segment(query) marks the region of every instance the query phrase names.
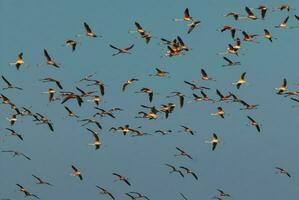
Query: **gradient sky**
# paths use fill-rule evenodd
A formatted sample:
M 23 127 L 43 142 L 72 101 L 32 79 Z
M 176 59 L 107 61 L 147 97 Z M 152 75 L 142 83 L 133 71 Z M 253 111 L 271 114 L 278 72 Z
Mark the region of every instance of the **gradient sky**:
M 23 91 L 14 90 L 0 91 L 19 106 L 31 107 L 32 111 L 43 114 L 53 121 L 55 130 L 52 134 L 46 125 L 35 125 L 30 116 L 21 117 L 12 128 L 23 134 L 23 142 L 14 137 L 5 137 L 9 123 L 6 119 L 14 113 L 8 105 L 1 105 L 0 129 L 1 133 L 0 150 L 19 150 L 31 157 L 31 161 L 18 157 L 12 158 L 10 154 L 0 152 L 0 198 L 22 199 L 23 195 L 15 184 L 19 183 L 44 200 L 57 199 L 109 199 L 100 195 L 96 185 L 109 189 L 117 199 L 129 199 L 123 193 L 131 191 L 138 191 L 145 194 L 151 199 L 181 199 L 179 192 L 183 193 L 190 199 L 210 199 L 217 194 L 217 187 L 230 193 L 234 199 L 269 199 L 273 200 L 298 198 L 299 161 L 297 157 L 299 136 L 298 131 L 299 110 L 291 106 L 296 104 L 287 98 L 277 95 L 274 89 L 282 83 L 283 78 L 287 78 L 289 90 L 299 90 L 298 61 L 299 44 L 298 29 L 289 29 L 283 30 L 275 28 L 286 16 L 290 15 L 289 26 L 299 25 L 299 21 L 294 18 L 294 14 L 299 14 L 299 10 L 271 12 L 272 8 L 284 2 L 278 1 L 221 1 L 217 0 L 203 1 L 190 0 L 158 1 L 111 1 L 105 0 L 97 1 L 25 0 L 0 0 L 1 29 L 0 34 L 1 52 L 0 56 L 1 74 L 17 86 L 24 87 Z M 73 118 L 66 118 L 67 113 L 59 101 L 48 103 L 48 95 L 43 93 L 51 87 L 59 90 L 53 83 L 40 83 L 39 78 L 52 77 L 60 80 L 65 91 L 75 91 L 77 86 L 85 90 L 97 90 L 97 87 L 87 87 L 85 82 L 76 82 L 86 75 L 96 73 L 95 78 L 103 81 L 106 87 L 106 93 L 102 98 L 101 108 L 121 107 L 124 111 L 115 113 L 116 119 L 98 117 L 104 129 L 99 131 L 92 124 L 88 127 L 98 131 L 103 143 L 101 149 L 97 151 L 87 144 L 93 141 L 92 135 Z M 174 91 L 179 91 L 187 95 L 186 102 L 191 101 L 192 91 L 183 81 L 197 80 L 199 84 L 212 88 L 206 93 L 211 97 L 217 99 L 216 88 L 225 94 L 230 91 L 251 104 L 259 104 L 258 110 L 240 111 L 241 105 L 233 103 L 186 103 L 182 110 L 178 106 L 168 120 L 163 115 L 157 120 L 135 119 L 141 104 L 159 106 L 164 103 L 172 102 L 178 105 L 178 97 L 164 98 Z M 252 34 L 260 34 L 259 44 L 242 42 L 241 56 L 229 56 L 234 60 L 241 61 L 241 66 L 230 68 L 221 67 L 225 62 L 217 53 L 225 51 L 228 44 L 233 42 L 228 32 L 221 33 L 215 30 L 226 24 L 233 25 Z M 182 56 L 170 58 L 161 58 L 167 47 L 159 44 L 159 40 L 153 38 L 148 45 L 136 34 L 128 34 L 129 29 L 135 29 L 134 24 L 135 20 L 154 36 L 170 39 L 180 36 L 192 50 Z M 244 20 L 236 21 L 222 16 L 228 12 L 233 11 L 245 14 L 245 6 L 254 8 L 263 3 L 270 7 L 265 20 Z M 154 135 L 141 137 L 124 136 L 118 132 L 113 133 L 108 131 L 112 126 L 119 126 L 129 124 L 133 127 L 142 126 L 141 130 Z M 96 112 L 92 103 L 86 100 L 80 109 L 74 100 L 64 103 L 82 118 L 87 118 Z M 188 175 L 183 178 L 176 174 L 169 175 L 165 163 L 189 167 L 199 175 L 199 181 Z M 186 7 L 194 18 L 202 22 L 190 35 L 186 34 L 187 26 L 186 22 L 174 22 L 173 18 L 181 18 Z M 110 56 L 115 52 L 108 44 L 123 47 L 135 44 L 131 55 Z M 84 34 L 83 22 L 87 22 L 95 32 L 103 36 L 102 38 L 74 37 L 78 34 Z M 50 55 L 62 66 L 58 69 L 46 65 L 42 49 L 47 49 Z M 25 65 L 18 71 L 7 63 L 14 62 L 19 52 L 24 52 Z M 155 91 L 154 101 L 150 104 L 145 94 L 135 94 L 141 87 L 149 87 Z M 215 131 L 221 141 L 214 152 L 206 142 Z M 242 86 L 239 91 L 232 85 L 244 71 L 249 85 Z M 253 116 L 261 125 L 261 133 L 256 132 L 255 127 L 247 126 L 247 115 Z M 150 77 L 156 67 L 160 68 L 170 73 L 171 78 Z M 127 176 L 132 186 L 119 182 L 114 182 L 113 171 Z M 63 45 L 66 39 L 78 39 L 80 43 L 75 52 Z M 78 166 L 84 177 L 83 181 L 71 176 L 71 165 Z M 175 157 L 176 151 L 175 147 L 180 147 L 192 155 L 194 160 L 183 157 Z M 222 106 L 228 115 L 223 119 L 209 115 L 216 111 L 217 106 Z M 54 187 L 35 184 L 32 173 L 52 183 Z M 216 81 L 200 81 L 200 68 L 205 69 Z M 287 169 L 292 175 L 292 179 L 274 173 L 277 166 Z M 131 78 L 141 79 L 127 88 L 126 92 L 121 92 L 122 83 Z M 187 125 L 196 131 L 195 136 L 183 134 L 179 125 Z M 264 27 L 268 29 L 276 39 L 271 43 L 262 37 Z M 162 136 L 153 132 L 158 129 L 173 129 L 173 134 Z M 291 0 L 287 2 L 293 7 L 299 9 L 299 1 Z M 1 79 L 1 87 L 6 87 Z M 236 35 L 242 37 L 241 32 Z

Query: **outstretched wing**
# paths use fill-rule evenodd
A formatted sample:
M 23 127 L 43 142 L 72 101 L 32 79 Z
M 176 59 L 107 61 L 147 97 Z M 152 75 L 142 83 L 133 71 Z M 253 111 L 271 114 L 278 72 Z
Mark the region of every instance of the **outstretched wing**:
M 184 18 L 190 18 L 189 9 L 187 7 L 184 11 Z
M 255 121 L 252 117 L 248 116 L 247 117 L 250 121 L 254 123 Z
M 46 49 L 44 49 L 44 56 L 46 57 L 47 61 L 51 61 L 52 60 L 48 53 Z
M 245 9 L 249 16 L 250 15 L 254 15 L 254 14 L 246 5 Z
M 12 86 L 12 85 L 3 75 L 1 76 L 4 81 L 5 81 L 8 86 Z
M 85 22 L 84 21 L 84 26 L 87 33 L 92 33 L 92 31 L 89 25 Z
M 298 99 L 291 97 L 290 99 L 294 101 L 299 103 L 299 99 Z
M 201 69 L 201 73 L 203 77 L 208 77 L 208 76 L 204 69 Z
M 134 46 L 134 44 L 132 44 L 132 45 L 126 48 L 125 49 L 125 50 L 129 50 L 133 48 Z
M 110 44 L 108 45 L 112 48 L 120 51 L 120 49 Z

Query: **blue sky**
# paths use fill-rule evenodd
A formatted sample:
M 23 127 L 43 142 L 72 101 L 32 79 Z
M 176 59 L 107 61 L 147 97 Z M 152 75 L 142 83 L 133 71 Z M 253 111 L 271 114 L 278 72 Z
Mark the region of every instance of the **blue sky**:
M 294 14 L 299 14 L 298 10 L 271 12 L 272 8 L 284 2 L 270 0 L 264 3 L 270 8 L 265 20 L 235 20 L 222 16 L 232 10 L 245 15 L 245 5 L 253 9 L 264 2 L 257 1 L 180 1 L 92 1 L 39 1 L 35 0 L 21 1 L 13 0 L 7 1 L 1 0 L 0 4 L 1 30 L 0 34 L 1 50 L 0 58 L 1 72 L 8 80 L 25 89 L 0 91 L 19 106 L 31 107 L 32 111 L 43 114 L 53 121 L 55 130 L 52 134 L 45 125 L 36 126 L 30 116 L 19 117 L 17 122 L 12 128 L 24 136 L 23 142 L 13 137 L 5 137 L 7 127 L 11 128 L 6 118 L 11 116 L 13 112 L 8 105 L 0 105 L 1 150 L 13 149 L 21 151 L 32 157 L 31 161 L 19 157 L 11 158 L 10 154 L 0 153 L 1 188 L 0 198 L 20 199 L 24 197 L 17 189 L 17 182 L 42 199 L 90 199 L 107 198 L 101 196 L 95 186 L 99 185 L 110 190 L 117 199 L 126 199 L 125 192 L 138 191 L 145 194 L 151 199 L 180 199 L 179 192 L 183 193 L 190 199 L 210 199 L 217 194 L 217 188 L 227 191 L 236 199 L 290 199 L 298 196 L 298 172 L 299 162 L 296 158 L 299 137 L 297 133 L 298 108 L 292 108 L 293 102 L 287 98 L 277 95 L 274 89 L 282 83 L 283 78 L 287 78 L 289 90 L 298 90 L 298 61 L 297 57 L 299 46 L 298 29 L 289 29 L 283 30 L 275 28 L 286 16 L 290 15 L 289 26 L 299 25 L 299 21 L 294 18 Z M 102 98 L 101 108 L 121 107 L 124 111 L 115 113 L 116 119 L 98 117 L 104 129 L 99 131 L 92 125 L 87 127 L 98 131 L 103 144 L 100 150 L 96 151 L 88 143 L 92 142 L 92 135 L 73 118 L 66 118 L 67 113 L 59 101 L 48 103 L 48 95 L 43 93 L 51 87 L 59 90 L 53 83 L 40 83 L 39 78 L 51 77 L 60 80 L 65 90 L 74 92 L 76 86 L 86 90 L 97 90 L 97 87 L 87 87 L 85 82 L 76 82 L 86 75 L 96 73 L 95 78 L 103 81 L 106 87 L 106 93 Z M 216 88 L 225 94 L 231 91 L 248 103 L 259 104 L 258 110 L 240 111 L 241 105 L 233 103 L 186 103 L 181 110 L 178 105 L 178 97 L 166 98 L 172 91 L 179 91 L 187 95 L 186 102 L 191 101 L 192 91 L 182 82 L 196 80 L 199 84 L 212 88 L 206 92 L 211 98 L 217 99 Z M 228 44 L 233 42 L 228 32 L 221 33 L 215 30 L 224 25 L 233 25 L 252 34 L 259 34 L 259 44 L 242 42 L 242 55 L 229 57 L 242 62 L 241 66 L 230 68 L 223 68 L 224 60 L 217 54 L 226 50 Z M 183 56 L 168 58 L 160 58 L 166 52 L 166 46 L 158 45 L 160 41 L 154 38 L 148 45 L 136 34 L 128 34 L 129 29 L 135 29 L 134 24 L 135 20 L 154 36 L 170 39 L 180 36 L 191 50 Z M 137 112 L 142 111 L 141 104 L 158 106 L 172 101 L 177 107 L 167 120 L 162 116 L 157 120 L 136 119 Z M 142 126 L 141 130 L 154 135 L 141 137 L 124 136 L 118 132 L 108 132 L 111 127 L 129 124 L 133 127 Z M 186 22 L 174 22 L 173 19 L 182 17 L 185 8 L 189 8 L 191 15 L 202 22 L 190 35 L 186 34 L 187 26 Z M 85 98 L 83 106 L 79 108 L 74 100 L 65 104 L 73 110 L 83 119 L 95 113 L 94 105 Z M 199 181 L 188 175 L 184 178 L 176 174 L 169 175 L 165 163 L 189 167 L 199 175 Z M 115 52 L 108 44 L 123 47 L 135 44 L 131 55 L 110 56 Z M 84 34 L 83 22 L 87 22 L 95 32 L 104 37 L 100 38 L 75 37 L 78 34 Z M 46 65 L 42 49 L 47 49 L 49 53 L 62 68 L 57 69 Z M 141 87 L 149 87 L 155 91 L 154 101 L 150 104 L 145 94 L 135 94 Z M 7 63 L 14 62 L 19 52 L 24 54 L 25 65 L 18 71 Z M 215 151 L 211 151 L 211 145 L 204 142 L 215 132 L 219 136 L 220 142 Z M 237 81 L 242 72 L 247 72 L 246 77 L 249 84 L 238 90 L 232 83 Z M 120 182 L 114 182 L 113 172 L 119 173 L 129 177 L 132 187 Z M 256 132 L 255 127 L 247 126 L 247 115 L 253 116 L 261 125 L 261 133 Z M 150 77 L 156 67 L 160 68 L 170 73 L 171 78 Z M 80 43 L 75 52 L 63 45 L 66 39 L 77 39 Z M 32 174 L 39 176 L 52 183 L 54 188 L 35 184 Z M 175 147 L 179 147 L 191 154 L 194 160 L 172 156 L 177 153 Z M 70 176 L 72 165 L 78 166 L 84 177 L 82 183 L 78 178 Z M 121 92 L 122 83 L 131 78 L 138 78 L 139 81 L 129 86 L 125 93 Z M 222 106 L 228 115 L 223 119 L 209 114 L 216 112 L 217 106 Z M 202 68 L 217 81 L 201 81 L 199 72 Z M 196 132 L 195 136 L 183 134 L 179 125 L 191 126 Z M 292 174 L 292 179 L 275 173 L 277 166 L 285 168 Z M 262 37 L 264 27 L 268 29 L 276 39 L 271 43 Z M 158 129 L 171 129 L 173 134 L 162 136 L 153 132 Z M 290 6 L 299 9 L 299 2 L 289 0 Z M 237 35 L 242 39 L 242 34 L 238 31 Z M 5 87 L 3 80 L 0 87 Z

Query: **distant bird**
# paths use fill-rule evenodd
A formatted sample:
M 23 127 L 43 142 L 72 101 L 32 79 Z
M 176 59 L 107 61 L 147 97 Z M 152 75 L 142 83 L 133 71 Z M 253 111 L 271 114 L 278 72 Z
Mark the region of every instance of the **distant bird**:
M 23 141 L 23 139 L 22 135 L 18 133 L 14 130 L 9 128 L 6 128 L 6 130 L 10 131 L 10 135 L 12 136 L 16 136 L 17 137 L 21 140 Z
M 283 82 L 279 87 L 280 88 L 274 88 L 277 90 L 277 94 L 284 94 L 282 93 L 286 92 L 287 88 L 287 79 L 285 78 L 284 77 Z
M 217 29 L 222 32 L 226 31 L 230 31 L 231 32 L 231 36 L 234 40 L 235 37 L 236 31 L 240 31 L 241 30 L 230 25 L 224 25 L 221 29 Z
M 176 106 L 174 103 L 169 103 L 165 104 L 162 104 L 160 108 L 160 112 L 164 112 L 165 114 L 165 116 L 166 120 L 168 118 L 170 113 L 172 113 L 174 109 Z
M 130 182 L 129 182 L 127 177 L 121 175 L 116 173 L 111 173 L 116 176 L 117 176 L 118 180 L 117 178 L 116 182 L 117 180 L 125 182 L 127 185 L 131 186 Z
M 201 79 L 204 80 L 214 80 L 214 81 L 216 80 L 212 78 L 208 76 L 208 75 L 204 69 L 201 69 Z
M 191 90 L 204 90 L 204 89 L 208 90 L 211 88 L 203 86 L 199 86 L 193 83 L 187 82 L 189 81 L 184 81 L 184 83 L 190 86 L 191 86 Z
M 276 9 L 280 10 L 281 11 L 285 10 L 289 11 L 293 9 L 294 11 L 294 9 L 289 6 L 289 5 L 285 3 L 283 4 L 282 4 L 275 8 Z
M 102 127 L 100 123 L 99 123 L 94 117 L 90 118 L 80 120 L 78 121 L 86 122 L 81 125 L 82 126 L 84 126 L 91 123 L 96 125 L 99 129 L 102 129 Z
M 223 111 L 222 107 L 218 106 L 220 107 L 217 107 L 217 112 L 215 113 L 211 113 L 211 115 L 217 115 L 224 119 L 225 112 Z
M 53 186 L 51 183 L 44 181 L 40 178 L 34 175 L 32 175 L 38 182 L 35 184 L 43 184 L 51 186 Z
M 61 103 L 62 104 L 63 104 L 69 100 L 72 99 L 76 99 L 79 106 L 81 106 L 83 102 L 83 100 L 80 95 L 76 94 L 73 92 L 65 92 L 64 91 L 60 92 L 61 94 L 64 98 Z
M 99 89 L 100 93 L 103 97 L 105 93 L 105 86 L 103 82 L 99 80 L 94 80 L 90 79 L 86 81 L 88 81 L 95 82 L 91 84 L 87 84 L 87 86 L 95 86 L 95 85 L 99 87 Z
M 226 17 L 232 16 L 236 21 L 240 19 L 240 14 L 235 12 L 230 12 L 224 15 Z
M 154 93 L 153 92 L 150 88 L 142 88 L 138 91 L 134 93 L 147 93 L 148 95 L 149 101 L 152 102 Z
M 184 55 L 184 52 L 190 50 L 185 44 L 180 36 L 176 36 L 178 37 L 171 41 L 162 38 L 160 39 L 164 42 L 163 43 L 168 45 L 167 48 L 168 48 L 167 55 L 167 56 L 171 57 L 172 56 Z
M 3 104 L 7 104 L 12 105 L 13 104 L 9 98 L 2 94 L 0 94 L 1 95 L 2 103 Z
M 250 19 L 254 20 L 258 19 L 254 14 L 252 10 L 246 6 L 245 9 L 245 10 L 247 13 L 247 18 Z
M 46 117 L 40 114 L 41 113 L 35 113 L 37 114 L 33 115 L 38 122 L 35 124 L 47 124 L 49 128 L 53 133 L 54 130 L 53 123 Z
M 188 27 L 187 34 L 190 34 L 193 30 L 195 28 L 198 26 L 200 26 L 198 25 L 202 22 L 200 21 L 195 21 L 191 22 L 189 25 L 188 23 Z
M 122 111 L 122 109 L 120 108 L 112 108 L 107 111 L 101 108 L 95 107 L 95 109 L 100 110 L 92 116 L 95 117 L 96 115 L 100 115 L 101 117 L 108 116 L 113 117 L 111 118 L 116 118 L 113 114 L 114 111 Z
M 159 117 L 157 113 L 160 112 L 154 107 L 153 107 L 150 112 L 147 113 L 142 111 L 138 112 L 139 115 L 142 115 L 140 116 L 135 117 L 137 118 L 146 118 L 150 120 L 155 119 L 157 119 Z
M 261 19 L 264 20 L 265 18 L 266 13 L 268 9 L 265 5 L 261 5 L 257 8 L 256 9 L 260 10 L 261 14 Z
M 18 71 L 20 68 L 22 64 L 23 66 L 24 62 L 23 57 L 23 53 L 21 52 L 20 54 L 19 52 L 16 62 L 12 63 L 8 63 L 11 65 L 15 65 Z
M 63 107 L 67 110 L 68 114 L 68 116 L 73 117 L 79 118 L 79 116 L 77 115 L 71 110 L 66 106 Z
M 247 103 L 243 100 L 238 100 L 238 102 L 242 104 L 244 106 L 246 107 L 244 108 L 239 109 L 241 110 L 246 110 L 255 109 L 260 105 L 256 104 L 249 104 Z
M 115 56 L 121 54 L 130 54 L 132 53 L 128 50 L 131 50 L 134 46 L 134 44 L 130 45 L 129 47 L 123 48 L 119 48 L 114 46 L 110 44 L 109 46 L 114 49 L 118 50 L 118 52 L 113 54 L 112 56 Z
M 251 42 L 256 42 L 255 39 L 258 35 L 259 34 L 248 34 L 244 31 L 242 31 L 243 37 L 244 35 L 243 39 L 244 41 Z
M 137 22 L 135 22 L 136 30 L 135 32 L 139 33 L 142 39 L 143 38 L 145 41 L 147 45 L 150 41 L 152 37 L 150 33 L 144 30 L 141 25 Z M 134 31 L 128 31 L 132 33 Z
M 97 72 L 90 74 L 89 74 L 85 76 L 78 81 L 77 82 L 87 81 L 91 80 L 91 79 L 96 73 Z
M 141 131 L 136 129 L 137 130 L 132 130 L 132 135 L 133 133 L 132 137 L 143 136 L 148 135 L 152 135 L 152 134 L 144 132 L 145 131 Z
M 169 72 L 162 70 L 158 68 L 155 68 L 156 72 L 155 74 L 150 74 L 150 76 L 165 77 L 170 77 L 168 76 Z
M 245 84 L 246 82 L 245 78 L 246 72 L 245 72 L 241 74 L 240 79 L 236 82 L 232 84 L 235 84 L 237 88 L 238 89 L 239 89 L 241 85 Z
M 252 117 L 248 116 L 247 117 L 250 121 L 252 126 L 255 126 L 258 132 L 260 132 L 260 126 L 259 125 Z
M 17 118 L 17 114 L 14 114 L 9 118 L 6 119 L 10 122 L 11 127 L 12 126 L 16 123 L 18 119 Z
M 66 40 L 66 42 L 65 42 L 67 46 L 70 46 L 73 52 L 76 50 L 76 47 L 78 43 L 76 43 L 78 42 L 72 39 L 68 39 L 70 40 Z
M 159 129 L 161 130 L 156 130 L 155 133 L 159 133 L 163 135 L 166 135 L 172 133 L 172 130 L 163 130 Z
M 183 132 L 188 133 L 192 135 L 194 135 L 195 131 L 193 131 L 193 129 L 183 125 L 179 125 L 184 129 Z
M 95 146 L 95 150 L 99 149 L 102 143 L 101 142 L 97 133 L 94 131 L 88 128 L 86 129 L 92 133 L 94 138 L 94 142 L 88 145 L 92 145 Z
M 227 51 L 223 53 L 218 53 L 223 55 L 228 54 L 233 54 L 238 56 L 238 51 L 239 49 L 235 47 L 230 44 L 228 44 L 228 46 Z
M 110 192 L 106 189 L 102 187 L 98 186 L 96 186 L 97 188 L 101 190 L 101 192 L 100 193 L 104 195 L 108 195 L 111 199 L 115 200 L 115 198 L 112 194 L 111 192 Z
M 218 192 L 218 196 L 221 197 L 231 197 L 231 195 L 227 193 L 226 194 L 223 190 L 217 189 Z
M 271 43 L 272 42 L 274 41 L 272 40 L 277 38 L 273 38 L 270 32 L 266 29 L 264 29 L 264 38 L 268 39 Z
M 147 196 L 140 194 L 142 193 L 136 192 L 129 192 L 130 194 L 134 194 L 138 196 L 134 197 L 135 198 L 139 199 L 137 198 L 143 198 L 149 200 L 150 200 Z
M 193 158 L 186 152 L 180 148 L 178 147 L 175 148 L 180 152 L 179 154 L 175 154 L 175 156 L 185 156 L 192 160 Z
M 86 22 L 84 22 L 85 34 L 86 36 L 91 37 L 98 37 L 98 35 L 93 32 L 90 27 Z
M 208 143 L 212 144 L 212 151 L 214 151 L 219 142 L 218 136 L 214 133 L 213 134 L 213 135 L 210 141 L 205 141 Z
M 38 199 L 40 199 L 38 196 L 32 193 L 31 193 L 21 185 L 19 184 L 15 184 L 20 188 L 19 191 L 24 193 L 26 197 L 29 196 L 34 197 Z
M 164 56 L 166 57 L 170 57 L 182 55 L 182 53 L 181 55 L 182 50 L 183 49 L 172 46 L 167 46 L 168 51 L 166 53 Z
M 62 85 L 61 85 L 60 81 L 57 80 L 50 77 L 46 77 L 48 78 L 39 79 L 43 82 L 53 82 L 57 85 L 59 89 L 63 89 Z
M 51 65 L 57 68 L 60 68 L 60 66 L 51 58 L 46 49 L 44 49 L 44 55 L 46 58 L 46 63 L 49 65 Z
M 48 101 L 50 102 L 54 101 L 54 96 L 56 92 L 53 88 L 49 88 L 47 92 L 43 92 L 43 93 L 48 94 L 49 98 L 48 96 Z
M 278 167 L 275 168 L 279 171 L 277 173 L 283 174 L 289 177 L 290 179 L 291 177 L 290 173 L 286 170 L 282 168 Z
M 299 20 L 299 16 L 298 15 L 294 15 L 294 17 L 298 20 Z
M 70 176 L 75 176 L 79 177 L 79 178 L 82 182 L 83 178 L 83 177 L 81 173 L 78 168 L 77 168 L 73 165 L 71 165 L 72 168 L 74 172 L 70 174 L 72 175 Z
M 93 102 L 98 106 L 101 100 L 101 97 L 97 95 L 92 96 L 92 99 L 90 100 L 87 101 L 92 101 Z
M 187 174 L 191 174 L 197 181 L 198 179 L 198 177 L 195 172 L 194 172 L 190 169 L 186 167 L 182 166 L 181 166 L 178 168 L 184 169 L 186 173 Z
M 214 103 L 216 101 L 212 99 L 207 96 L 207 94 L 206 94 L 202 91 L 200 91 L 200 92 L 202 96 L 200 96 L 196 94 L 193 93 L 194 101 L 210 101 Z
M 281 21 L 279 25 L 275 26 L 275 28 L 289 28 L 287 25 L 288 19 L 289 21 L 289 16 L 288 16 L 282 21 Z
M 171 168 L 172 170 L 168 173 L 170 174 L 174 172 L 175 172 L 179 173 L 183 178 L 184 176 L 185 175 L 181 172 L 183 171 L 181 171 L 174 166 L 166 163 L 165 165 Z
M 32 159 L 23 153 L 18 151 L 12 150 L 2 150 L 1 152 L 13 153 L 13 157 L 18 156 L 22 156 L 28 160 L 30 160 Z
M 228 64 L 224 65 L 222 65 L 223 67 L 228 66 L 234 66 L 242 64 L 239 62 L 233 61 L 227 58 L 228 57 L 223 57 L 224 60 L 227 61 Z
M 184 11 L 184 15 L 183 18 L 179 19 L 174 19 L 174 21 L 193 21 L 193 19 L 190 15 L 189 13 L 189 9 L 187 7 Z
M 111 131 L 119 131 L 123 133 L 123 135 L 125 135 L 130 132 L 132 132 L 136 129 L 130 128 L 130 127 L 127 123 L 126 125 L 117 127 L 118 128 L 114 127 L 112 127 L 108 130 Z M 140 128 L 139 126 L 138 128 Z
M 184 104 L 184 100 L 185 96 L 183 93 L 179 92 L 170 92 L 174 94 L 174 95 L 167 96 L 167 98 L 177 96 L 179 97 L 180 107 L 182 108 Z
M 22 88 L 12 85 L 3 75 L 1 76 L 3 80 L 7 85 L 7 87 L 3 88 L 3 90 L 12 89 L 24 90 Z
M 133 78 L 128 80 L 123 84 L 122 89 L 123 92 L 126 90 L 127 86 L 131 84 L 136 81 L 139 81 L 139 79 L 135 78 Z

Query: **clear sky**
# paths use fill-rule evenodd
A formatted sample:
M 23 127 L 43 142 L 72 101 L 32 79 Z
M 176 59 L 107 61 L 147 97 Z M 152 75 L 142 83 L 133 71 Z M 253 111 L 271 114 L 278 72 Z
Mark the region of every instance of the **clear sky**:
M 0 153 L 0 198 L 21 199 L 25 196 L 18 191 L 17 182 L 44 200 L 57 199 L 109 199 L 100 195 L 96 185 L 106 188 L 118 199 L 128 199 L 125 192 L 136 191 L 146 194 L 150 199 L 181 199 L 180 192 L 190 199 L 210 199 L 217 194 L 216 188 L 229 192 L 234 199 L 269 199 L 273 200 L 298 198 L 299 161 L 297 157 L 299 136 L 298 131 L 299 109 L 291 106 L 296 103 L 281 95 L 277 95 L 275 90 L 282 82 L 283 78 L 288 79 L 288 90 L 299 90 L 298 61 L 299 44 L 298 29 L 274 29 L 285 17 L 290 16 L 288 26 L 298 26 L 299 22 L 293 15 L 299 15 L 298 10 L 272 12 L 272 8 L 286 2 L 270 0 L 265 2 L 255 1 L 220 0 L 200 1 L 192 0 L 154 1 L 130 0 L 126 1 L 108 0 L 95 1 L 27 0 L 0 0 L 0 57 L 1 75 L 24 90 L 6 90 L 0 91 L 19 107 L 23 106 L 46 116 L 53 122 L 55 131 L 51 132 L 46 125 L 35 125 L 30 116 L 19 116 L 15 125 L 11 127 L 7 120 L 14 112 L 9 106 L 1 104 L 0 133 L 0 150 L 18 150 L 31 157 L 30 161 L 22 157 L 13 157 L 8 153 Z M 101 108 L 121 107 L 125 111 L 115 112 L 116 119 L 97 116 L 104 130 L 99 130 L 92 124 L 84 127 L 74 118 L 69 118 L 60 100 L 48 103 L 48 95 L 43 93 L 50 88 L 60 91 L 54 83 L 43 83 L 38 79 L 52 77 L 61 81 L 65 91 L 76 91 L 76 86 L 88 91 L 99 91 L 96 86 L 87 86 L 86 82 L 76 82 L 91 73 L 97 73 L 92 77 L 105 83 L 106 92 L 100 104 Z M 232 25 L 251 34 L 259 34 L 258 43 L 242 42 L 239 56 L 228 56 L 233 60 L 240 61 L 243 65 L 234 67 L 222 67 L 225 62 L 218 53 L 226 51 L 228 43 L 234 43 L 229 33 L 216 31 L 224 25 Z M 212 89 L 205 91 L 210 97 L 218 100 L 216 89 L 226 94 L 230 91 L 250 104 L 259 104 L 258 109 L 244 111 L 241 104 L 220 102 L 191 102 L 193 92 L 183 80 L 193 81 Z M 138 111 L 147 111 L 139 105 L 159 106 L 172 101 L 177 107 L 167 120 L 161 112 L 158 120 L 136 119 Z M 157 38 L 163 37 L 171 40 L 179 35 L 191 50 L 182 56 L 169 58 L 161 57 L 167 49 Z M 245 6 L 255 8 L 264 3 L 270 9 L 264 20 L 235 20 L 223 16 L 231 10 L 245 15 Z M 86 97 L 81 108 L 74 100 L 64 103 L 79 115 L 81 119 L 88 118 L 95 113 L 94 104 Z M 139 129 L 152 135 L 141 137 L 124 136 L 119 132 L 107 131 L 112 127 L 118 127 L 127 124 L 134 127 L 143 126 Z M 188 175 L 183 178 L 176 174 L 169 174 L 165 163 L 188 167 L 198 174 L 199 181 Z M 191 16 L 202 23 L 187 35 L 187 22 L 174 22 L 173 18 L 181 18 L 185 8 L 189 8 Z M 148 45 L 136 34 L 127 33 L 135 28 L 135 20 L 154 36 Z M 100 34 L 102 38 L 75 37 L 79 34 L 84 35 L 83 22 L 88 22 L 94 32 Z M 135 43 L 132 54 L 112 56 L 115 52 L 108 44 L 123 48 Z M 93 146 L 87 145 L 94 139 L 86 127 L 98 132 L 103 144 L 96 152 Z M 43 49 L 47 49 L 54 60 L 62 66 L 58 69 L 45 64 Z M 185 107 L 179 108 L 178 97 L 166 98 L 173 90 L 186 94 Z M 15 61 L 19 52 L 23 52 L 25 64 L 18 71 L 7 63 Z M 146 95 L 134 93 L 142 87 L 150 87 L 154 92 L 154 100 L 150 104 Z M 238 91 L 232 83 L 237 81 L 242 72 L 246 72 L 247 85 L 243 85 Z M 207 142 L 215 132 L 221 141 L 213 152 Z M 63 45 L 68 38 L 78 40 L 79 44 L 75 52 Z M 115 181 L 114 172 L 128 177 L 132 187 Z M 169 72 L 170 78 L 151 77 L 157 67 Z M 261 133 L 248 124 L 247 114 L 251 116 L 261 124 Z M 35 184 L 32 173 L 52 183 L 53 187 Z M 11 128 L 22 134 L 25 141 L 4 135 L 10 133 L 4 128 Z M 78 167 L 83 175 L 83 181 L 71 176 L 71 165 Z M 187 151 L 194 158 L 176 157 L 176 146 Z M 139 78 L 125 92 L 121 91 L 122 84 L 130 78 Z M 200 79 L 200 72 L 202 68 L 217 81 L 204 81 Z M 266 27 L 276 39 L 271 43 L 263 37 L 263 31 Z M 220 105 L 226 113 L 225 119 L 212 115 Z M 184 134 L 180 125 L 186 125 L 196 131 L 195 135 Z M 281 167 L 288 170 L 292 178 L 276 173 L 275 167 Z M 172 134 L 163 136 L 153 132 L 158 129 L 172 129 Z M 299 1 L 288 0 L 289 6 L 299 9 Z M 238 37 L 243 38 L 241 32 L 237 32 Z M 1 80 L 1 88 L 7 85 Z M 260 17 L 258 10 L 253 11 Z

